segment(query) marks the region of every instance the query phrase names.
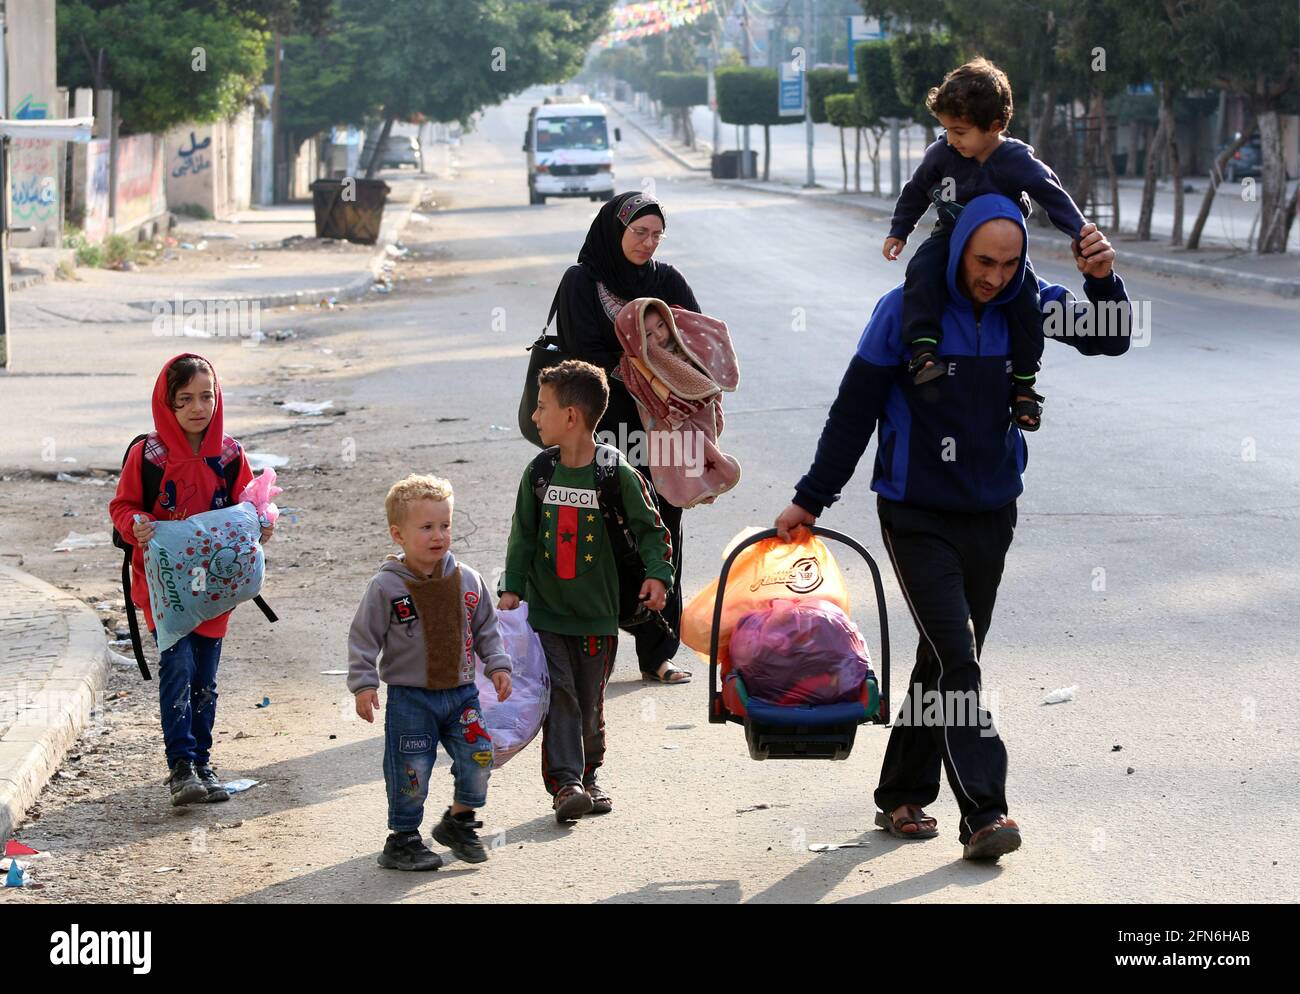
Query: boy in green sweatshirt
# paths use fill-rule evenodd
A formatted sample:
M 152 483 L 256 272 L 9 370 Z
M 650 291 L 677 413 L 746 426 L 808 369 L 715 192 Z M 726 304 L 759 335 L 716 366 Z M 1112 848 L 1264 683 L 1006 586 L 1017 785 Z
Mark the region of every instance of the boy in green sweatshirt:
M 604 371 L 590 364 L 572 359 L 540 372 L 538 405 L 532 417 L 547 450 L 530 465 L 519 485 L 498 608 L 511 611 L 523 600 L 529 603 L 529 622 L 538 633 L 547 658 L 551 687 L 550 707 L 543 727 L 542 754 L 543 778 L 559 823 L 574 821 L 588 813 L 609 813 L 613 801 L 595 780 L 605 754 L 604 693 L 616 656 L 619 619 L 619 556 L 629 533 L 647 573 L 638 595 L 651 611 L 662 610 L 674 580 L 670 539 L 644 478 L 615 448 L 595 443 L 593 432 L 607 408 L 609 393 Z M 613 531 L 606 527 L 605 513 L 623 521 Z M 622 507 L 602 507 L 600 493 L 612 501 Z

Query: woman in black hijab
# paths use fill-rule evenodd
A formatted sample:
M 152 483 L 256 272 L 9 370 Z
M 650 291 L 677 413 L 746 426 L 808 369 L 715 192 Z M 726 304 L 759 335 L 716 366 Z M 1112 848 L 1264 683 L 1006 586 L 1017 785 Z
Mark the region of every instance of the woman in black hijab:
M 701 311 L 689 284 L 673 266 L 652 259 L 667 225 L 662 207 L 655 199 L 641 193 L 624 193 L 605 203 L 592 222 L 576 264 L 566 271 L 557 290 L 559 347 L 573 357 L 601 367 L 608 374 L 616 369 L 623 352 L 614 330 L 614 318 L 628 300 L 651 296 L 696 312 Z M 692 674 L 671 665 L 680 643 L 675 634 L 672 638 L 658 625 L 650 621 L 629 630 L 634 637 L 642 677 L 666 683 L 688 683 Z M 611 377 L 609 406 L 597 429 L 598 436 L 609 431 L 625 456 L 640 456 L 646 448 L 635 444 L 645 431 L 634 401 L 620 380 Z M 658 511 L 672 538 L 675 582 L 662 616 L 676 634 L 680 632 L 681 613 L 682 511 L 658 496 Z M 628 460 L 649 479 L 650 471 L 643 461 Z

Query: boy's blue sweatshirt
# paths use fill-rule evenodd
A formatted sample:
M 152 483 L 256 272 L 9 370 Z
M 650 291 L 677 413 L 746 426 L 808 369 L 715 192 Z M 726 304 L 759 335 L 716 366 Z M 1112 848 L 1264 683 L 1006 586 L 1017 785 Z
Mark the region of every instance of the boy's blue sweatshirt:
M 994 218 L 1008 218 L 1025 230 L 1020 208 L 1003 196 L 984 195 L 967 204 L 952 232 L 946 277 L 949 301 L 943 316 L 943 341 L 940 358 L 949 374 L 918 387 L 904 374 L 907 349 L 902 339 L 903 287 L 897 286 L 880 299 L 862 335 L 821 434 L 812 468 L 797 484 L 794 503 L 817 516 L 839 498 L 879 423 L 878 444 L 871 488 L 885 498 L 935 510 L 980 511 L 999 508 L 1021 495 L 1028 450 L 1023 435 L 1011 419 L 1009 402 L 1012 387 L 1008 325 L 1004 311 L 1016 297 L 1025 275 L 1025 252 L 1016 277 L 979 314 L 957 285 L 959 264 L 966 242 L 976 227 Z M 1061 332 L 1052 336 L 1086 355 L 1121 355 L 1129 349 L 1130 337 L 1077 334 L 1084 326 L 1061 321 Z M 1128 300 L 1122 280 L 1113 273 L 1103 279 L 1084 278 L 1084 289 L 1089 302 L 1112 301 L 1128 318 Z M 1077 301 L 1065 287 L 1038 280 L 1044 309 L 1053 304 L 1084 315 L 1091 305 Z
M 1085 221 L 1078 208 L 1051 168 L 1035 157 L 1032 146 L 1013 138 L 1005 138 L 983 164 L 961 155 L 948 144 L 943 135 L 927 148 L 922 161 L 899 195 L 890 227 L 890 237 L 906 240 L 930 205 L 930 191 L 948 176 L 955 181 L 954 197 L 962 205 L 983 194 L 998 193 L 1018 202 L 1023 190 L 1046 210 L 1053 224 L 1071 238 L 1076 238 Z

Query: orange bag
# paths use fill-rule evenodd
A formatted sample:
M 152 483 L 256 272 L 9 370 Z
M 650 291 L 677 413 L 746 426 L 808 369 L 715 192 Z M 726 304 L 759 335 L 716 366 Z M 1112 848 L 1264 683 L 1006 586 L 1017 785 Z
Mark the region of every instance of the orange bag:
M 770 601 L 809 598 L 831 602 L 848 614 L 850 610 L 849 595 L 836 560 L 824 543 L 809 530 L 801 527 L 791 532 L 792 542 L 783 542 L 778 536 L 761 540 L 743 551 L 732 564 L 727 579 L 719 644 L 719 663 L 726 662 L 731 632 L 741 616 L 765 607 Z M 708 662 L 713 617 L 718 583 L 716 578 L 684 607 L 681 620 L 681 640 Z M 757 529 L 746 529 L 734 537 L 724 552 L 724 560 L 733 547 Z

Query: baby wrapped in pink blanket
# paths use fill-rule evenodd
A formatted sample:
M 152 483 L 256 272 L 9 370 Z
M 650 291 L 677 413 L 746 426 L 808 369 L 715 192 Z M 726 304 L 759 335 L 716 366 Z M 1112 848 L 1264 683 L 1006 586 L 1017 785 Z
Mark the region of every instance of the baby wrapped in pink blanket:
M 670 503 L 683 509 L 711 501 L 740 482 L 740 463 L 716 447 L 723 427 L 721 395 L 735 390 L 739 379 L 738 363 L 725 322 L 650 298 L 638 298 L 627 303 L 616 317 L 615 328 L 625 353 L 618 372 L 636 403 L 647 433 L 645 458 L 656 490 Z

